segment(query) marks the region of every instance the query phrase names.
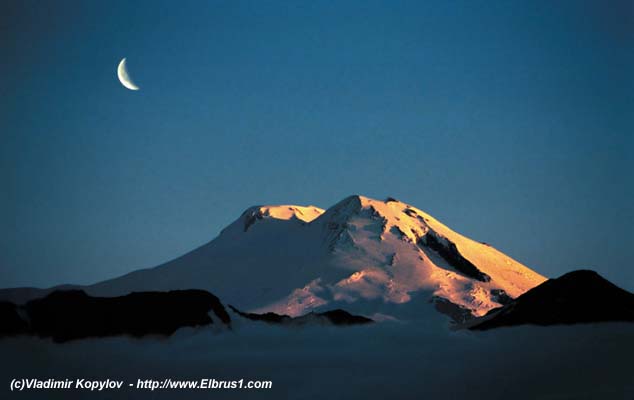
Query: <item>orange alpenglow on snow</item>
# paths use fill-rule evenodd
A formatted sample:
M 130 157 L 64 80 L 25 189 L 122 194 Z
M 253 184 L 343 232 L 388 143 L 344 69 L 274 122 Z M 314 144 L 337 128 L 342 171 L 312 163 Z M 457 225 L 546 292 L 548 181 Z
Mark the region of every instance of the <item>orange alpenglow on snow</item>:
M 455 319 L 465 319 L 455 312 L 463 310 L 474 316 L 480 316 L 504 303 L 505 298 L 514 298 L 546 280 L 546 278 L 490 246 L 470 239 L 452 230 L 421 210 L 396 200 L 380 201 L 361 196 L 351 196 L 333 207 L 312 224 L 322 224 L 321 230 L 329 231 L 332 260 L 328 263 L 334 268 L 352 273 L 337 282 L 328 282 L 321 278 L 313 280 L 301 289 L 297 289 L 281 301 L 258 309 L 258 311 L 271 311 L 299 316 L 309 310 L 329 303 L 328 298 L 351 305 L 366 300 L 397 304 L 410 303 L 413 294 L 421 291 L 430 294 L 435 301 L 456 306 L 446 311 Z M 356 311 L 372 315 L 374 310 L 361 308 Z M 445 307 L 437 307 L 443 312 Z

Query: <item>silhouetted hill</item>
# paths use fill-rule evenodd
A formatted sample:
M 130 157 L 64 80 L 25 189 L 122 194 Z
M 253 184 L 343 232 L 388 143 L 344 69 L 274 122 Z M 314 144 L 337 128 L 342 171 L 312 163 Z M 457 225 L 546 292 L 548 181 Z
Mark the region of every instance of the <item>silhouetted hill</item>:
M 24 307 L 5 302 L 0 304 L 0 336 L 8 336 L 25 333 L 45 337 L 50 337 L 59 342 L 90 337 L 101 337 L 119 335 L 129 335 L 138 337 L 148 335 L 172 335 L 178 328 L 211 325 L 213 321 L 209 314 L 212 311 L 222 324 L 230 325 L 230 317 L 217 297 L 208 292 L 200 290 L 184 290 L 164 292 L 138 292 L 119 297 L 93 297 L 80 290 L 56 291 L 43 298 L 29 301 Z
M 485 330 L 499 327 L 521 325 L 526 324 L 547 325 L 587 323 L 615 321 L 634 321 L 634 294 L 626 291 L 609 282 L 594 271 L 586 270 L 578 270 L 566 274 L 558 278 L 549 280 L 528 291 L 505 306 L 492 310 L 485 316 L 477 319 L 468 325 L 471 330 Z
M 15 304 L 8 302 L 0 302 L 0 336 L 7 335 L 15 335 L 25 333 L 28 328 L 28 324 L 19 316 L 18 308 Z
M 261 321 L 273 324 L 300 326 L 310 324 L 324 324 L 341 326 L 367 324 L 375 322 L 373 320 L 362 316 L 353 315 L 343 310 L 339 309 L 318 313 L 312 312 L 299 317 L 291 317 L 287 315 L 282 315 L 270 312 L 262 314 L 248 313 L 243 312 L 230 305 L 228 307 L 241 316 L 250 320 L 257 321 Z

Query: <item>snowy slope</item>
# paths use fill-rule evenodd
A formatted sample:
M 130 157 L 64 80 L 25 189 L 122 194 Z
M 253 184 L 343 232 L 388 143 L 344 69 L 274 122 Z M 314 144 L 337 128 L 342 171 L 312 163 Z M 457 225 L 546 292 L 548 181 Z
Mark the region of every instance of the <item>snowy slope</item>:
M 543 282 L 545 278 L 488 245 L 473 241 L 453 231 L 421 210 L 395 200 L 379 201 L 360 196 L 351 196 L 325 211 L 313 206 L 258 206 L 250 208 L 209 243 L 181 257 L 155 268 L 136 271 L 118 278 L 86 287 L 87 292 L 96 295 L 121 295 L 131 291 L 199 288 L 209 290 L 226 302 L 248 311 L 261 312 L 268 311 L 295 316 L 336 306 L 377 318 L 398 318 L 427 315 L 433 308 L 428 303 L 433 302 L 438 310 L 458 320 L 471 316 L 479 316 Z

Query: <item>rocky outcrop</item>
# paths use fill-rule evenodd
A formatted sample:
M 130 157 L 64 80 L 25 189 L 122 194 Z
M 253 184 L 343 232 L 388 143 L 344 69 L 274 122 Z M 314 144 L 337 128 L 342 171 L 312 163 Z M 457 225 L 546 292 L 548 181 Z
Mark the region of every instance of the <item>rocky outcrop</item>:
M 481 271 L 472 263 L 461 255 L 455 244 L 445 239 L 438 237 L 431 232 L 429 232 L 419 240 L 422 244 L 426 245 L 437 253 L 458 271 L 469 277 L 482 282 L 490 282 L 490 277 Z

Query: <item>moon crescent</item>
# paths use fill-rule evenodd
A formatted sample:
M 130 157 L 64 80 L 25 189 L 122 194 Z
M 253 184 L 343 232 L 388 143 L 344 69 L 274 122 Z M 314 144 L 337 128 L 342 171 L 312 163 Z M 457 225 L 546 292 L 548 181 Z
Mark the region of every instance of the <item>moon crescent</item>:
M 117 72 L 118 78 L 123 86 L 129 89 L 134 91 L 139 90 L 139 87 L 134 84 L 127 71 L 126 66 L 126 58 L 123 58 L 120 62 L 118 66 Z

